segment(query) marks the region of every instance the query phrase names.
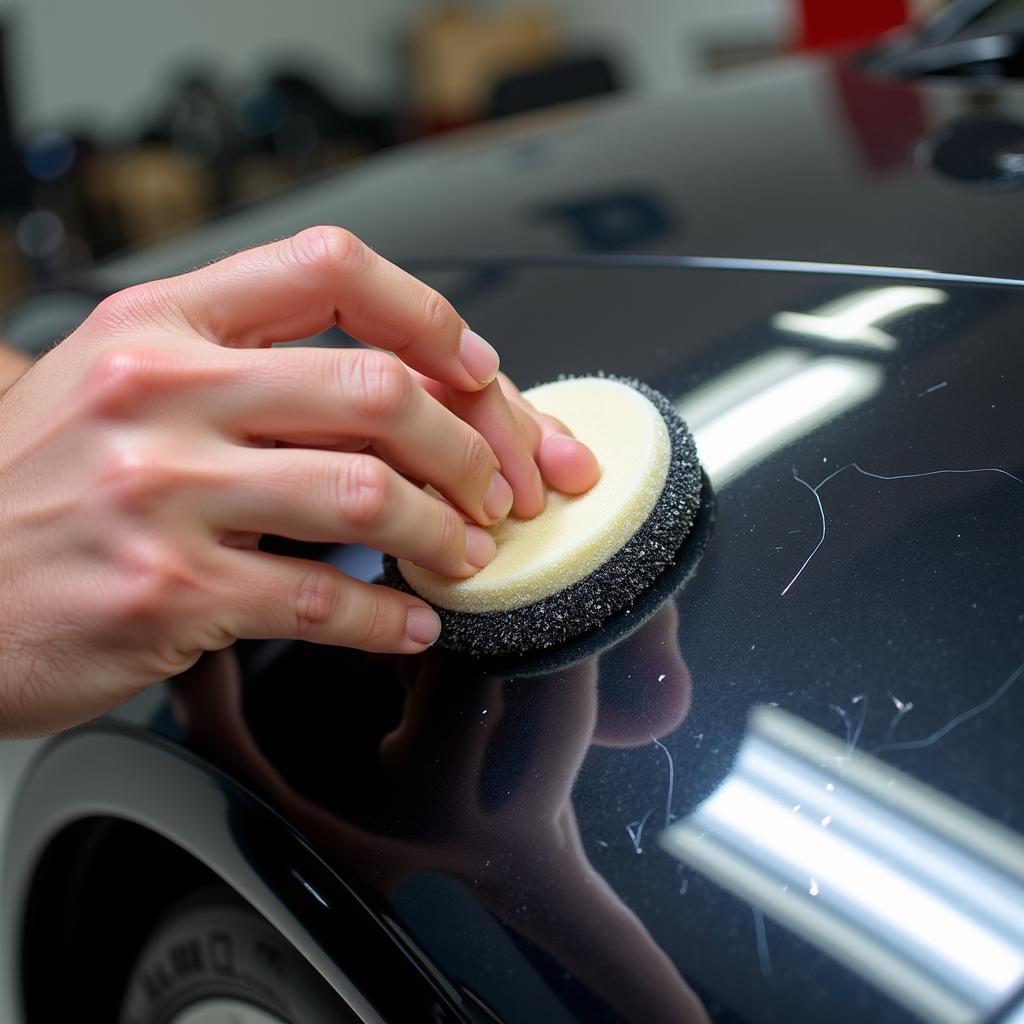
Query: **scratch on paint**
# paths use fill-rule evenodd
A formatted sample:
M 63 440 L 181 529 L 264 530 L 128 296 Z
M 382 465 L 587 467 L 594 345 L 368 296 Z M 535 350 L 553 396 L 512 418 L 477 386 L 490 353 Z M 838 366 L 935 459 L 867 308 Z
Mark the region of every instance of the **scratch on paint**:
M 785 596 L 803 573 L 825 541 L 827 533 L 827 524 L 825 512 L 819 492 L 823 486 L 848 469 L 853 469 L 863 476 L 884 481 L 915 479 L 939 475 L 962 475 L 984 473 L 993 473 L 1005 476 L 1024 485 L 1024 479 L 998 467 L 986 467 L 974 469 L 938 469 L 919 473 L 888 475 L 880 474 L 864 470 L 857 462 L 850 462 L 835 470 L 814 486 L 799 476 L 794 465 L 792 469 L 793 478 L 811 492 L 818 506 L 821 520 L 821 536 L 810 553 L 792 578 L 783 589 L 780 596 Z
M 763 912 L 758 907 L 751 907 L 754 921 L 757 949 L 760 967 L 762 975 L 766 977 L 773 975 L 773 968 L 768 946 Z
M 858 694 L 851 698 L 850 703 L 860 706 L 860 715 L 855 724 L 847 710 L 835 704 L 828 705 L 843 720 L 846 731 L 847 755 L 851 755 L 855 750 L 865 723 L 867 712 L 867 694 Z
M 645 824 L 653 812 L 653 807 L 642 818 L 627 824 L 626 829 L 633 844 L 636 854 L 642 854 L 642 835 Z
M 671 754 L 665 746 L 651 734 L 652 741 L 664 754 L 668 763 L 668 784 L 665 809 L 665 828 L 669 827 L 674 819 L 674 816 L 671 810 L 674 796 L 674 761 Z
M 895 713 L 887 728 L 883 743 L 888 742 L 892 737 L 895 729 L 904 716 L 914 709 L 914 705 L 912 701 L 903 702 L 890 691 L 886 691 L 895 708 Z
M 873 750 L 873 754 L 884 751 L 922 749 L 930 746 L 942 739 L 959 726 L 994 706 L 1014 685 L 1024 673 L 1024 662 L 1022 662 L 995 691 L 984 700 L 956 716 L 930 735 L 920 739 L 895 742 L 884 742 Z
M 920 398 L 943 388 L 947 386 L 949 382 L 947 381 L 943 381 L 932 386 L 917 394 L 917 397 Z
M 793 467 L 793 478 L 809 490 L 817 502 L 821 518 L 821 535 L 815 546 L 807 557 L 794 576 L 782 591 L 780 596 L 785 596 L 786 594 L 803 572 L 825 541 L 827 525 L 823 505 L 819 493 L 819 489 L 828 478 L 816 487 L 813 487 L 797 474 L 795 467 Z

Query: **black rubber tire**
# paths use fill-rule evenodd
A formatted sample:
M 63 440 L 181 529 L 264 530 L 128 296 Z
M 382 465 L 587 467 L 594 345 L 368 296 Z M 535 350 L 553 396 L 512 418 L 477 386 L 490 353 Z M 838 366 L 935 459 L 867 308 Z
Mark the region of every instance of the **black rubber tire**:
M 234 1000 L 291 1024 L 333 1024 L 359 1020 L 314 968 L 267 922 L 229 889 L 217 887 L 196 892 L 169 909 L 145 942 L 128 979 L 118 1018 L 119 1024 L 166 1024 L 190 1008 L 214 999 Z M 238 1018 L 229 1012 L 224 1015 L 224 1024 Z

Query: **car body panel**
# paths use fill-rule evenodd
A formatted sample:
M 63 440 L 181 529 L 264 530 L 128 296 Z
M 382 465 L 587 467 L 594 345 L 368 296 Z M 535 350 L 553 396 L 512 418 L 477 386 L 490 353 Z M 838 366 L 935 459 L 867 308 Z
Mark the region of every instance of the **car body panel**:
M 508 1008 L 507 990 L 486 987 L 502 963 L 522 962 L 487 938 L 479 907 L 500 918 L 517 946 L 523 936 L 574 977 L 557 986 L 572 1017 L 601 1017 L 577 990 L 599 981 L 574 959 L 588 929 L 582 897 L 554 912 L 553 877 L 595 870 L 701 994 L 746 1020 L 902 1018 L 894 1004 L 768 920 L 771 969 L 763 970 L 752 909 L 657 849 L 659 832 L 692 812 L 729 777 L 753 708 L 776 705 L 905 774 L 1020 834 L 1019 726 L 1024 713 L 1021 560 L 1017 536 L 1024 506 L 1024 414 L 1020 408 L 1018 338 L 1024 290 L 903 284 L 906 309 L 874 325 L 882 335 L 835 339 L 786 329 L 785 313 L 827 318 L 841 300 L 875 308 L 894 283 L 806 276 L 761 279 L 723 272 L 551 268 L 513 271 L 459 305 L 475 326 L 500 340 L 511 372 L 523 380 L 589 370 L 635 374 L 667 393 L 691 417 L 714 492 L 714 524 L 695 570 L 678 594 L 639 630 L 594 658 L 541 672 L 529 664 L 488 671 L 433 655 L 405 669 L 382 659 L 296 647 L 247 677 L 242 704 L 253 738 L 275 770 L 296 789 L 372 836 L 417 842 L 416 869 L 389 870 L 366 852 L 348 867 L 375 876 L 406 927 L 443 963 L 447 955 L 491 1005 Z M 582 856 L 571 871 L 556 855 L 569 789 Z M 624 956 L 622 940 L 610 934 L 590 962 Z M 657 1003 L 614 1006 L 635 1019 L 658 1019 Z M 448 866 L 444 852 L 454 843 L 473 864 Z M 460 895 L 431 877 L 439 872 L 457 880 Z M 338 731 L 351 753 L 333 750 L 329 737 Z M 532 930 L 545 909 L 552 915 L 541 935 Z M 540 969 L 552 986 L 553 964 Z M 464 936 L 454 954 L 452 931 Z

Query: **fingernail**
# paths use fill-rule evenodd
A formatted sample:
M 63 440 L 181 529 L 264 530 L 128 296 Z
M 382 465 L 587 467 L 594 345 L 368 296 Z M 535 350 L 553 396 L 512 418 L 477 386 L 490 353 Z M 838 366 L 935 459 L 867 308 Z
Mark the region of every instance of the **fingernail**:
M 491 519 L 500 520 L 507 516 L 512 507 L 514 497 L 512 489 L 507 480 L 498 472 L 494 472 L 484 502 L 484 511 Z
M 462 329 L 460 347 L 460 357 L 463 365 L 473 378 L 483 385 L 489 383 L 497 376 L 500 360 L 497 352 L 486 340 L 468 328 Z
M 466 552 L 465 556 L 467 561 L 478 568 L 482 568 L 492 561 L 496 552 L 496 545 L 494 540 L 488 532 L 477 526 L 466 524 Z
M 415 606 L 409 609 L 407 617 L 406 636 L 415 643 L 425 645 L 431 645 L 436 641 L 441 631 L 441 622 L 437 614 L 432 609 L 421 606 Z

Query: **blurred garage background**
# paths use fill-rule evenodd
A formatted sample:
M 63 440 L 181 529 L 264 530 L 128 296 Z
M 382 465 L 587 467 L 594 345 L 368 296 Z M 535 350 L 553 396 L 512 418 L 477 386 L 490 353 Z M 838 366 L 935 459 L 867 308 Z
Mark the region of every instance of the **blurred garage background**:
M 688 0 L 479 0 L 448 4 L 421 0 L 378 0 L 371 4 L 340 0 L 251 0 L 243 5 L 216 0 L 90 0 L 0 0 L 0 313 L 29 293 L 66 282 L 116 252 L 184 231 L 224 209 L 246 204 L 378 150 L 527 110 L 616 91 L 684 89 L 701 78 L 797 49 L 854 44 L 941 7 L 939 0 Z

